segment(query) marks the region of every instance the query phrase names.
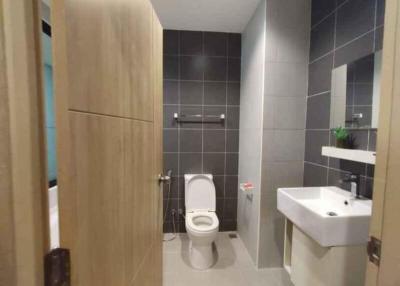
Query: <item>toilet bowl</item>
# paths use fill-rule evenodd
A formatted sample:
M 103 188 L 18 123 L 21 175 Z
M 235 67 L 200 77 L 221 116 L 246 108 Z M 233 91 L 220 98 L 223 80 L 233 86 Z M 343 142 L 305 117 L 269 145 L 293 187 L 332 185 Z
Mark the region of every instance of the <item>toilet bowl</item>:
M 187 232 L 190 240 L 189 249 L 189 257 L 192 267 L 202 270 L 208 269 L 210 267 L 215 263 L 212 244 L 216 238 L 219 228 L 219 221 L 215 212 L 216 206 L 215 188 L 212 175 L 194 175 L 185 175 L 185 198 L 186 216 L 185 223 Z

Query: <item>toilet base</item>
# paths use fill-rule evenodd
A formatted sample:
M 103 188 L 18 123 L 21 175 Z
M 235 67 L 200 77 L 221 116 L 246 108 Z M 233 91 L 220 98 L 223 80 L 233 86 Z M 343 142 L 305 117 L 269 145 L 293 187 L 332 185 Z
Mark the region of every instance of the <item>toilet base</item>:
M 214 260 L 212 244 L 206 245 L 197 245 L 190 241 L 189 250 L 189 256 L 192 267 L 199 270 L 205 270 L 209 268 L 214 264 Z

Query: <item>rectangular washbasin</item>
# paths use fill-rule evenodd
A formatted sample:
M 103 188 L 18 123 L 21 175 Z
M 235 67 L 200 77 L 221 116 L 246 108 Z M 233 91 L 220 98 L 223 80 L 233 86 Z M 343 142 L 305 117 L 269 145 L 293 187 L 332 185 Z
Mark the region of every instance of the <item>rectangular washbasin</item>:
M 350 192 L 341 189 L 336 187 L 305 187 L 303 188 L 282 188 L 278 189 L 277 202 L 278 210 L 282 213 L 300 229 L 324 247 L 366 244 L 369 234 L 369 228 L 372 206 L 372 200 L 352 199 Z

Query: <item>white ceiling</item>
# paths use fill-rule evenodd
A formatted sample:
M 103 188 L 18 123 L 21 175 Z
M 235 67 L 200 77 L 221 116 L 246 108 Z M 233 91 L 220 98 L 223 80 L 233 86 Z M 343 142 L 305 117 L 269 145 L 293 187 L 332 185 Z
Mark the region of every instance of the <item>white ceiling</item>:
M 151 0 L 159 17 L 164 29 L 190 30 L 203 31 L 234 32 L 241 33 L 244 29 L 251 18 L 260 0 Z

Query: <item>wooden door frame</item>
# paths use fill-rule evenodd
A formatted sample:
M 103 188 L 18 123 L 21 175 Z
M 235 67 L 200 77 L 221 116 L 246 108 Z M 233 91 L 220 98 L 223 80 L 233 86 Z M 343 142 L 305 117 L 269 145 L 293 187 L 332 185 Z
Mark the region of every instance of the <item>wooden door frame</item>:
M 390 204 L 400 205 L 398 198 L 393 196 L 394 190 L 393 184 L 394 178 L 389 178 L 389 173 L 398 166 L 391 166 L 391 160 L 399 160 L 398 155 L 393 147 L 392 136 L 395 130 L 399 128 L 397 124 L 393 120 L 395 119 L 393 111 L 396 103 L 395 98 L 398 97 L 400 77 L 400 71 L 399 67 L 400 57 L 400 5 L 398 0 L 386 0 L 385 19 L 385 23 L 382 72 L 381 98 L 377 144 L 377 156 L 375 169 L 373 206 L 372 217 L 370 227 L 370 235 L 383 241 L 382 257 L 381 258 L 383 263 L 385 259 L 385 253 L 389 254 L 394 246 L 384 246 L 385 232 L 390 231 L 385 225 L 385 213 Z M 383 264 L 379 267 L 368 261 L 367 265 L 366 280 L 366 286 L 386 285 L 381 271 L 388 265 Z
M 0 236 L 2 243 L 0 249 L 0 285 L 44 285 L 43 278 L 43 258 L 49 247 L 48 200 L 47 194 L 46 151 L 44 120 L 44 103 L 42 77 L 41 34 L 40 0 L 26 0 L 22 1 L 8 0 L 0 0 L 0 20 L 1 24 L 0 39 L 0 97 L 1 103 L 0 148 L 0 217 L 1 221 Z

